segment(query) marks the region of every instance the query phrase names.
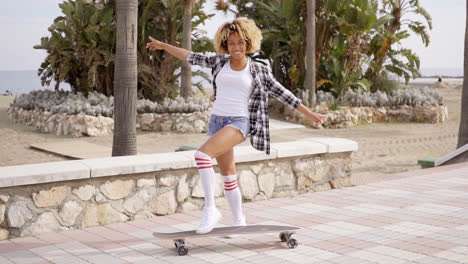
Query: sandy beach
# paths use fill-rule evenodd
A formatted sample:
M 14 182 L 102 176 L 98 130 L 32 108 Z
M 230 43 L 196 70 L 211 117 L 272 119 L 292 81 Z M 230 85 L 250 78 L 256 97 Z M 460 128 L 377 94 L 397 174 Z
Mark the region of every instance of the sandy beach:
M 312 129 L 308 128 L 275 130 L 271 132 L 272 142 L 284 142 L 312 136 L 339 137 L 355 140 L 359 145 L 359 149 L 353 156 L 353 178 L 370 177 L 418 169 L 417 160 L 427 156 L 440 157 L 456 149 L 461 105 L 461 81 L 444 83 L 445 87 L 436 89 L 444 96 L 444 103 L 449 107 L 449 121 L 439 124 L 403 123 L 385 123 L 365 125 L 344 129 Z M 22 124 L 18 124 L 8 119 L 6 112 L 14 97 L 0 96 L 0 166 L 8 166 L 66 160 L 68 158 L 32 149 L 29 144 L 37 143 L 67 141 L 84 141 L 108 147 L 112 147 L 112 135 L 102 137 L 74 138 L 67 136 L 59 136 L 41 133 L 34 128 Z M 182 145 L 204 142 L 207 138 L 204 134 L 182 134 L 163 132 L 138 132 L 137 139 L 138 153 L 153 153 L 170 152 Z M 248 140 L 242 145 L 249 145 Z

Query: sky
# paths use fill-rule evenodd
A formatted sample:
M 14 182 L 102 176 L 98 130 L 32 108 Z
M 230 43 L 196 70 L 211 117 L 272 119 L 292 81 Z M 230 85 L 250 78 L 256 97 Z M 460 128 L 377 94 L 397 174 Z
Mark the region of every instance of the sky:
M 0 71 L 18 70 L 37 70 L 46 56 L 46 52 L 42 50 L 37 50 L 32 47 L 39 44 L 41 37 L 49 36 L 48 28 L 56 17 L 62 15 L 58 6 L 64 0 L 16 0 L 14 1 L 4 1 L 0 10 Z M 421 69 L 432 68 L 452 68 L 463 69 L 463 52 L 465 29 L 465 0 L 420 0 L 421 5 L 431 14 L 433 21 L 433 29 L 430 33 L 432 43 L 426 48 L 417 37 L 410 37 L 401 44 L 410 48 L 419 55 L 421 62 Z M 218 27 L 223 23 L 233 19 L 232 15 L 227 15 L 219 13 L 208 22 L 204 28 L 208 33 L 208 37 L 213 37 Z M 208 0 L 205 11 L 214 13 L 214 0 Z

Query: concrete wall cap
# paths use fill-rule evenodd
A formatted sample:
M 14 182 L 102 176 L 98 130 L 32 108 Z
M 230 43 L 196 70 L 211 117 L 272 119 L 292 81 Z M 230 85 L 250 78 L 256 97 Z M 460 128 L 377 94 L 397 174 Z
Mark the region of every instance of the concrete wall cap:
M 193 167 L 194 164 L 193 159 L 186 154 L 181 152 L 176 152 L 172 153 L 163 153 L 129 156 L 125 156 L 102 158 L 80 160 L 81 163 L 89 168 L 91 172 L 91 178 L 128 174 L 175 169 L 180 169 Z
M 114 157 L 99 158 L 71 161 L 53 162 L 34 164 L 4 167 L 0 167 L 0 188 L 5 187 L 73 180 L 88 178 L 122 175 L 166 170 L 192 168 L 197 166 L 194 160 L 194 151 L 184 151 L 182 152 L 176 152 Z M 271 148 L 271 154 L 268 155 L 264 152 L 256 150 L 250 146 L 238 146 L 234 148 L 235 159 L 238 163 L 289 157 L 328 153 L 356 151 L 359 148 L 357 142 L 342 138 L 327 138 L 317 137 L 315 138 L 308 138 L 290 142 L 272 143 Z M 213 165 L 217 165 L 216 159 L 212 159 Z
M 0 167 L 0 188 L 25 185 L 47 183 L 53 182 L 74 180 L 90 178 L 90 169 L 79 161 L 75 160 L 73 161 L 67 161 L 51 162 L 34 164 Z
M 324 144 L 327 148 L 326 152 L 331 153 L 343 152 L 356 151 L 358 150 L 358 143 L 355 141 L 343 138 L 335 138 L 327 137 L 329 138 L 319 137 L 311 137 L 309 138 L 305 138 L 300 140 L 303 141 L 308 141 L 320 143 Z
M 312 141 L 308 141 L 298 140 L 298 141 L 275 143 L 271 144 L 271 148 L 277 150 L 277 157 L 280 158 L 292 157 L 305 155 L 322 154 L 327 152 L 327 146 L 323 143 L 316 142 Z

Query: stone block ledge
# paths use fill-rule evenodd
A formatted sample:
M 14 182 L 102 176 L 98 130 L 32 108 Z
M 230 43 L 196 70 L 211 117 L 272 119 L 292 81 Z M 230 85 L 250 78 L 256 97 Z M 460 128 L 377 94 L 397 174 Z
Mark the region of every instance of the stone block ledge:
M 166 170 L 196 168 L 196 164 L 193 158 L 195 151 L 185 151 L 181 152 L 177 152 L 150 154 L 131 156 L 112 157 L 45 163 L 0 167 L 0 188 L 75 180 L 112 176 L 161 171 Z M 271 143 L 271 152 L 269 156 L 264 152 L 257 151 L 250 146 L 239 146 L 234 148 L 234 152 L 236 163 L 250 162 L 262 160 L 267 160 L 317 154 L 357 151 L 358 147 L 357 142 L 351 140 L 340 138 L 315 138 L 311 137 L 296 141 L 276 143 Z M 213 159 L 213 165 L 217 165 L 216 159 Z
M 50 232 L 56 232 L 129 221 L 137 219 L 147 219 L 159 216 L 202 209 L 204 202 L 204 196 L 199 174 L 193 156 L 195 151 L 187 151 L 144 155 L 79 160 L 4 167 L 0 167 L 0 240 L 24 236 L 33 236 Z M 241 146 L 234 149 L 239 188 L 244 202 L 257 201 L 280 197 L 292 197 L 298 194 L 351 186 L 351 153 L 359 148 L 356 142 L 339 138 L 306 138 L 299 141 L 275 143 L 271 145 L 271 154 L 267 155 L 248 146 Z M 224 194 L 224 183 L 218 167 L 214 159 L 214 169 L 216 174 L 215 193 L 215 201 L 218 206 L 227 206 Z

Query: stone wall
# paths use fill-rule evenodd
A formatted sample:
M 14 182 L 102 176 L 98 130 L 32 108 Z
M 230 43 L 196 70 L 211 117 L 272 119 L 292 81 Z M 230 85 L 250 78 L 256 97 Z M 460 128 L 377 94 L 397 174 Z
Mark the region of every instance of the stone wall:
M 25 110 L 12 106 L 8 110 L 8 116 L 10 120 L 32 126 L 44 133 L 50 133 L 58 135 L 71 135 L 72 137 L 91 136 L 99 136 L 112 134 L 114 123 L 113 118 L 100 116 L 98 117 L 82 114 L 73 115 L 61 114 L 55 114 L 51 112 L 43 112 L 35 110 Z M 204 112 L 163 114 L 150 113 L 137 115 L 137 129 L 152 131 L 173 131 L 183 133 L 202 133 L 208 131 L 209 111 Z
M 204 202 L 200 178 L 193 159 L 193 151 L 76 161 L 69 161 L 6 167 L 0 167 L 0 240 L 15 237 L 36 235 L 44 233 L 102 225 L 201 209 Z M 244 202 L 268 199 L 272 197 L 289 197 L 297 194 L 331 189 L 351 185 L 351 152 L 357 150 L 357 143 L 342 139 L 308 139 L 310 140 L 272 144 L 272 154 L 268 155 L 254 150 L 250 147 L 236 147 L 235 152 L 239 177 L 238 181 Z M 216 202 L 220 204 L 225 203 L 222 178 L 219 174 L 219 169 L 215 166 L 217 174 L 216 193 Z
M 322 126 L 326 128 L 345 128 L 354 126 L 358 124 L 362 124 L 386 122 L 409 122 L 432 123 L 440 123 L 448 120 L 448 109 L 446 105 L 432 106 L 413 106 L 402 105 L 404 106 L 392 107 L 348 107 L 337 110 L 331 110 L 326 106 L 318 106 L 316 111 L 328 115 L 328 119 Z M 307 119 L 300 113 L 287 107 L 275 100 L 269 100 L 269 106 L 272 116 L 311 127 L 316 127 L 315 123 Z

